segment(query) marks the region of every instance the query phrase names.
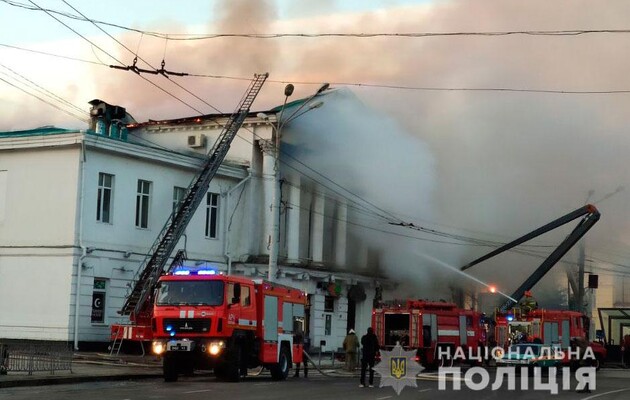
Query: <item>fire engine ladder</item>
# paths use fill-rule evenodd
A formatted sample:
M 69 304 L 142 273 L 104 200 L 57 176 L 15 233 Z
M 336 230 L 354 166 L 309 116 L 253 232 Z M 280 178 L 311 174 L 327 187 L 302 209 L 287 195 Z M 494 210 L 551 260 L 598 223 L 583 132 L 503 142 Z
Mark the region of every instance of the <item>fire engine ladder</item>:
M 255 75 L 247 91 L 241 100 L 238 107 L 228 120 L 213 146 L 209 152 L 209 156 L 187 189 L 184 199 L 168 218 L 163 228 L 143 261 L 134 278 L 133 283 L 129 285 L 130 291 L 122 308 L 119 313 L 123 315 L 130 315 L 131 321 L 136 321 L 141 312 L 146 312 L 146 308 L 153 290 L 171 254 L 199 205 L 206 194 L 210 183 L 228 152 L 232 141 L 245 120 L 254 101 L 268 76 L 268 73 Z
M 110 355 L 119 355 L 120 349 L 121 349 L 124 338 L 124 326 L 119 324 L 116 328 L 116 333 L 113 341 L 110 347 Z
M 574 229 L 527 279 L 523 283 L 511 296 L 512 299 L 509 299 L 500 306 L 500 311 L 505 312 L 511 308 L 522 298 L 526 292 L 532 289 L 543 277 L 586 233 L 600 218 L 600 213 L 594 205 L 588 204 L 555 220 L 499 248 L 469 263 L 461 268 L 462 271 L 523 243 L 565 224 L 583 216 L 583 218 Z

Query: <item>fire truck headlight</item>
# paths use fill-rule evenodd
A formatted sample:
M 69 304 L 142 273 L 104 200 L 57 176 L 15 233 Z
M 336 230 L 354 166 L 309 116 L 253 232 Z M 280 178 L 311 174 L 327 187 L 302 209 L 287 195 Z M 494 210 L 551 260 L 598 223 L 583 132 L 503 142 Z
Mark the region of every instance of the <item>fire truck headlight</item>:
M 211 355 L 215 356 L 219 354 L 221 350 L 225 347 L 225 342 L 221 341 L 217 341 L 219 342 L 211 342 L 208 347 L 208 351 Z
M 152 344 L 152 348 L 153 352 L 157 355 L 159 355 L 163 353 L 165 349 L 165 345 L 163 342 L 159 341 L 154 341 Z

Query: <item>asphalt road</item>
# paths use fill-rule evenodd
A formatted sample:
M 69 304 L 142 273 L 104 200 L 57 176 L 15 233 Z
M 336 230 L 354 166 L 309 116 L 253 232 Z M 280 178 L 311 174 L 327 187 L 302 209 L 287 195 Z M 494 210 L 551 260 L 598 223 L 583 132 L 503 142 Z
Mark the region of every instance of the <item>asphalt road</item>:
M 398 399 L 452 399 L 461 400 L 484 399 L 506 399 L 511 400 L 544 399 L 550 396 L 549 392 L 528 390 L 507 391 L 507 385 L 496 391 L 489 390 L 473 391 L 462 386 L 462 391 L 453 391 L 449 384 L 446 391 L 438 389 L 437 375 L 425 374 L 416 381 L 418 387 L 404 387 L 399 397 L 391 387 L 379 388 L 377 378 L 375 388 L 359 388 L 357 378 L 325 377 L 318 374 L 308 378 L 291 378 L 283 382 L 272 381 L 268 376 L 250 377 L 246 381 L 238 383 L 218 382 L 214 377 L 207 375 L 182 378 L 176 383 L 164 383 L 161 379 L 115 382 L 98 382 L 78 384 L 14 388 L 5 388 L 0 390 L 0 399 L 23 400 L 41 399 L 60 400 L 86 399 L 91 400 L 122 400 L 167 399 L 189 400 L 284 399 L 306 400 L 311 399 L 340 399 L 344 400 L 365 399 L 377 400 Z M 558 399 L 605 400 L 626 400 L 630 398 L 630 370 L 602 370 L 597 376 L 597 388 L 592 394 L 581 394 L 574 391 L 561 391 L 554 397 Z

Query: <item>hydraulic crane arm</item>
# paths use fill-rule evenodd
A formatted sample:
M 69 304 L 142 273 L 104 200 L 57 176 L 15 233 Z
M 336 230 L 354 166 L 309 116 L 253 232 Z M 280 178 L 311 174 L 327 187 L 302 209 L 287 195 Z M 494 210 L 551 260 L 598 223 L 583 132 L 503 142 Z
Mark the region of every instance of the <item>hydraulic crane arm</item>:
M 600 213 L 594 205 L 588 204 L 549 223 L 483 256 L 469 263 L 460 269 L 463 271 L 475 265 L 543 234 L 578 218 L 583 217 L 577 226 L 526 280 L 510 297 L 518 302 L 524 296 L 525 292 L 531 290 L 544 276 L 584 235 L 600 218 Z M 504 311 L 515 305 L 514 301 L 508 300 L 499 308 Z

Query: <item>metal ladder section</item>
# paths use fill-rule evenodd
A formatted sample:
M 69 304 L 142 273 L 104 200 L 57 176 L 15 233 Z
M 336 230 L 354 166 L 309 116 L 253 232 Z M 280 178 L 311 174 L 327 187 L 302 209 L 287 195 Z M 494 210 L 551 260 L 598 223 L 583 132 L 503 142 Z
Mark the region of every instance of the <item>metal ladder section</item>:
M 110 347 L 110 355 L 119 355 L 120 350 L 122 346 L 122 343 L 124 339 L 124 326 L 120 325 L 116 327 L 116 334 L 112 343 Z
M 228 120 L 213 146 L 209 152 L 209 156 L 200 170 L 187 189 L 186 195 L 180 204 L 169 217 L 160 233 L 142 263 L 130 287 L 130 291 L 120 312 L 123 315 L 131 315 L 131 319 L 135 320 L 142 311 L 146 311 L 147 301 L 159 279 L 170 256 L 207 191 L 210 183 L 228 152 L 230 145 L 248 114 L 251 106 L 268 76 L 268 73 L 255 75 L 247 91 L 241 100 L 238 107 Z
M 133 327 L 128 325 L 127 326 L 123 325 L 116 325 L 116 334 L 112 343 L 110 346 L 110 356 L 119 355 L 121 349 L 125 338 L 125 329 L 133 329 Z M 141 348 L 142 354 L 143 357 L 145 355 L 145 351 L 144 346 L 142 341 L 139 342 Z

